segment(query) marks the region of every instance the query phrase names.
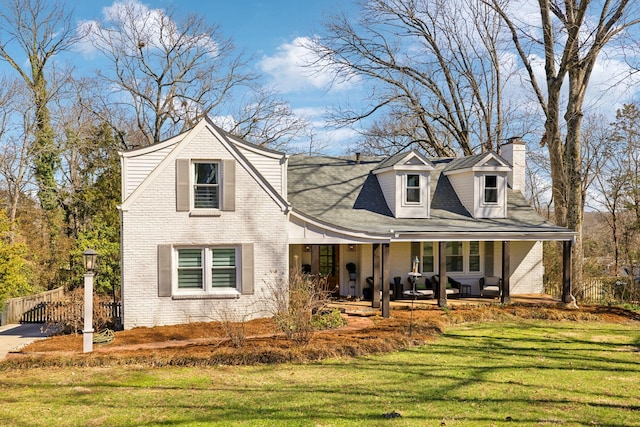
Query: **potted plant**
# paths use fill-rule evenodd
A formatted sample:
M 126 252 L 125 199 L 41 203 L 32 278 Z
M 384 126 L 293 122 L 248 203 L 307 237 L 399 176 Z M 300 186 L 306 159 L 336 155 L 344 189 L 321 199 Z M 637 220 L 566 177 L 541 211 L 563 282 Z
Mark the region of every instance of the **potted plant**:
M 350 262 L 346 264 L 346 268 L 349 274 L 349 279 L 352 280 L 356 280 L 356 267 L 355 263 L 351 262 Z

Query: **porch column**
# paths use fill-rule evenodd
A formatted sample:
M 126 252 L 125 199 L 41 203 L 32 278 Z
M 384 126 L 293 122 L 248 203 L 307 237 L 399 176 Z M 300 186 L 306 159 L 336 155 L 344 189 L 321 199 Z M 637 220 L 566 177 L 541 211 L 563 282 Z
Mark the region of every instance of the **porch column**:
M 382 318 L 390 318 L 390 289 L 389 266 L 389 244 L 382 244 L 382 288 Z
M 562 303 L 571 303 L 572 281 L 572 241 L 570 240 L 568 241 L 563 241 L 563 266 L 562 289 Z
M 439 271 L 439 283 L 433 285 L 437 288 L 436 297 L 438 300 L 438 307 L 447 307 L 447 300 L 446 287 L 447 283 L 446 264 L 446 242 L 439 242 Z
M 380 244 L 375 243 L 373 246 L 373 275 L 372 298 L 372 308 L 380 308 L 380 291 L 381 287 L 380 284 L 381 276 L 380 272 L 381 264 L 381 251 Z
M 319 253 L 320 253 L 319 249 L 319 245 L 311 245 L 311 274 L 314 275 L 318 275 L 319 273 L 319 260 L 320 258 Z
M 511 304 L 510 291 L 510 241 L 502 241 L 502 280 L 501 299 L 501 303 L 506 304 Z

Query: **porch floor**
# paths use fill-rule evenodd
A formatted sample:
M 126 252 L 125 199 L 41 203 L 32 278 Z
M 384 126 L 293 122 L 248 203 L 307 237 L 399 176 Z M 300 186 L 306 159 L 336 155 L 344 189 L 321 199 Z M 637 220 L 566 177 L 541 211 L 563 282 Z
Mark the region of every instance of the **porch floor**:
M 360 300 L 344 298 L 336 298 L 331 302 L 330 306 L 342 309 L 349 313 L 354 314 L 356 313 L 373 315 L 381 311 L 381 308 L 372 308 L 370 300 Z M 560 299 L 544 294 L 520 294 L 511 296 L 511 303 L 516 304 L 539 305 L 554 305 L 562 303 Z M 454 298 L 447 298 L 447 306 L 468 305 L 487 305 L 501 303 L 498 297 L 491 298 L 485 297 L 475 297 Z M 437 308 L 438 299 L 417 299 L 413 301 L 414 307 L 419 307 L 428 308 L 432 307 Z M 390 310 L 410 307 L 412 303 L 412 299 L 402 299 L 398 300 L 390 301 Z

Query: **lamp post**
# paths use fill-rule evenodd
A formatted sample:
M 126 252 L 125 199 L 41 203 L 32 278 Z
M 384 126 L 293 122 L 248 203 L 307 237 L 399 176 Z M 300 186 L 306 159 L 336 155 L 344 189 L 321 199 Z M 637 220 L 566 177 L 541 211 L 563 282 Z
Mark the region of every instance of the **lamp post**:
M 94 272 L 97 260 L 97 252 L 92 249 L 88 249 L 82 252 L 85 270 L 84 279 L 84 317 L 83 340 L 83 353 L 93 352 L 93 333 L 94 332 L 92 323 L 93 317 L 93 290 Z

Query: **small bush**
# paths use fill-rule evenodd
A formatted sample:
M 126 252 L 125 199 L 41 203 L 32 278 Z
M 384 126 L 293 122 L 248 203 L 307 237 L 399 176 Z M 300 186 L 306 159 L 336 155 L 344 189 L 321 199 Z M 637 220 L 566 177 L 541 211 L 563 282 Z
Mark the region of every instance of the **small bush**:
M 280 331 L 284 333 L 287 338 L 301 344 L 305 344 L 309 342 L 315 329 L 313 322 L 313 314 L 322 312 L 328 303 L 330 293 L 327 289 L 327 279 L 317 275 L 305 274 L 297 265 L 290 272 L 288 283 L 278 282 L 271 286 L 275 297 L 274 320 Z
M 320 330 L 335 329 L 345 325 L 346 321 L 338 309 L 332 309 L 334 310 L 323 311 L 313 314 L 311 321 L 314 330 Z

